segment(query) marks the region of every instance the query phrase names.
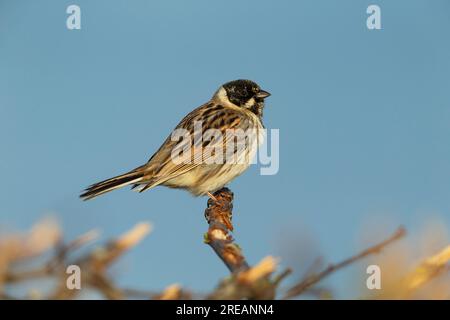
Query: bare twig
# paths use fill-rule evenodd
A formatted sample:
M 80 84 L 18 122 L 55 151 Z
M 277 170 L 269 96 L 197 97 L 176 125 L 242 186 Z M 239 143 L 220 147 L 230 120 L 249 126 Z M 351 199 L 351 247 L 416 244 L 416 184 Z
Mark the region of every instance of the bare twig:
M 111 241 L 104 246 L 98 247 L 86 255 L 84 255 L 74 261 L 70 262 L 68 258 L 71 253 L 75 250 L 96 238 L 98 233 L 96 231 L 92 231 L 80 236 L 67 244 L 61 243 L 56 243 L 55 253 L 46 263 L 34 269 L 15 272 L 11 271 L 6 272 L 3 276 L 4 283 L 12 283 L 46 277 L 52 277 L 60 279 L 54 291 L 46 298 L 53 299 L 66 299 L 73 298 L 80 292 L 77 290 L 69 290 L 66 285 L 67 274 L 65 272 L 68 265 L 78 265 L 82 271 L 82 282 L 84 287 L 90 287 L 96 289 L 108 299 L 121 299 L 125 298 L 125 292 L 115 286 L 114 282 L 107 276 L 106 270 L 115 260 L 132 247 L 136 245 L 140 240 L 150 232 L 152 226 L 148 223 L 140 223 L 117 239 Z M 2 292 L 3 298 L 7 297 Z
M 118 287 L 107 271 L 109 266 L 143 238 L 152 228 L 148 223 L 138 224 L 128 232 L 104 245 L 95 247 L 87 253 L 76 259 L 70 259 L 72 252 L 96 237 L 97 232 L 90 232 L 68 243 L 64 243 L 60 240 L 53 244 L 54 252 L 50 259 L 37 268 L 13 271 L 11 267 L 16 267 L 17 263 L 10 264 L 6 258 L 5 269 L 0 269 L 0 299 L 17 299 L 7 292 L 5 284 L 11 285 L 16 282 L 47 277 L 57 280 L 52 292 L 46 295 L 36 291 L 24 297 L 30 299 L 72 299 L 77 297 L 82 290 L 68 290 L 66 269 L 68 265 L 76 264 L 80 267 L 82 288 L 89 288 L 101 294 L 107 299 L 125 299 L 134 297 L 157 299 L 273 299 L 280 296 L 279 283 L 292 271 L 288 269 L 276 275 L 278 259 L 270 256 L 266 257 L 252 267 L 249 266 L 239 247 L 229 233 L 234 229 L 231 223 L 233 194 L 227 188 L 214 193 L 215 201 L 209 200 L 205 215 L 209 225 L 208 231 L 205 235 L 205 242 L 209 244 L 231 272 L 231 276 L 225 277 L 211 293 L 196 294 L 177 285 L 170 286 L 161 292 L 135 290 Z M 330 265 L 318 273 L 307 273 L 301 281 L 289 289 L 283 298 L 288 299 L 307 292 L 320 298 L 332 296 L 329 291 L 315 285 L 331 274 L 370 255 L 378 253 L 391 243 L 403 237 L 405 233 L 404 228 L 400 228 L 385 240 L 339 263 Z M 422 262 L 407 279 L 407 286 L 412 290 L 422 286 L 438 275 L 449 271 L 450 246 Z M 7 258 L 17 256 L 3 254 Z M 18 249 L 21 243 L 17 242 Z
M 384 248 L 388 245 L 397 240 L 405 236 L 406 231 L 403 227 L 399 227 L 390 237 L 383 241 L 373 246 L 366 249 L 359 253 L 336 264 L 330 264 L 327 268 L 320 272 L 316 274 L 311 274 L 289 289 L 283 298 L 284 299 L 288 299 L 299 295 L 318 282 L 332 273 L 370 255 L 378 253 Z
M 205 211 L 205 217 L 209 225 L 208 231 L 205 235 L 205 242 L 210 245 L 232 273 L 236 273 L 250 268 L 239 246 L 235 244 L 230 232 L 233 231 L 233 226 L 231 222 L 232 218 L 232 208 L 233 194 L 228 188 L 224 188 L 214 193 L 215 201 L 213 199 L 209 199 L 207 208 Z
M 278 260 L 270 256 L 266 257 L 259 263 L 253 267 L 249 266 L 239 246 L 235 243 L 230 233 L 234 229 L 231 222 L 232 216 L 232 208 L 233 194 L 228 188 L 224 188 L 213 194 L 215 199 L 209 199 L 207 208 L 205 211 L 205 216 L 209 226 L 208 231 L 205 235 L 205 242 L 211 246 L 215 252 L 225 264 L 233 275 L 223 280 L 215 290 L 205 298 L 210 299 L 274 299 L 276 294 L 276 290 L 281 280 L 289 274 L 291 270 L 287 270 L 271 279 L 271 277 L 277 268 Z
M 447 272 L 450 267 L 448 264 L 450 260 L 450 245 L 449 245 L 443 249 L 439 252 L 432 256 L 424 260 L 418 267 L 406 277 L 407 286 L 409 290 L 416 290 L 421 287 L 426 283 L 432 278 L 437 276 L 440 274 Z

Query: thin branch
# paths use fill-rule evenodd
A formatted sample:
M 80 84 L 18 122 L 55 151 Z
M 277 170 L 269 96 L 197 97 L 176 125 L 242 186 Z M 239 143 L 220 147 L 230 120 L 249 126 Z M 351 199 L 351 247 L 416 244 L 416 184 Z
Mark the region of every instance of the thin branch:
M 39 267 L 35 269 L 16 272 L 11 271 L 5 274 L 4 282 L 11 283 L 18 282 L 33 279 L 52 276 L 52 275 L 56 270 L 61 268 L 64 264 L 64 262 L 69 254 L 84 245 L 98 238 L 99 234 L 97 230 L 92 230 L 78 237 L 67 244 L 61 242 L 56 244 L 56 251 L 46 263 Z
M 224 278 L 212 292 L 196 295 L 178 285 L 169 286 L 163 292 L 151 292 L 120 288 L 116 286 L 115 282 L 108 274 L 109 266 L 143 238 L 151 229 L 150 225 L 146 223 L 138 224 L 128 232 L 102 246 L 98 246 L 86 254 L 74 260 L 69 259 L 72 252 L 95 238 L 97 233 L 90 232 L 66 244 L 61 242 L 54 244 L 55 251 L 52 257 L 41 266 L 35 269 L 14 272 L 7 269 L 0 276 L 0 299 L 16 299 L 3 290 L 3 284 L 12 284 L 20 281 L 50 277 L 57 279 L 57 284 L 47 296 L 39 296 L 38 299 L 74 299 L 80 294 L 81 290 L 69 290 L 66 285 L 67 276 L 65 272 L 67 265 L 76 264 L 82 269 L 81 278 L 82 288 L 90 288 L 100 293 L 107 299 L 126 299 L 132 297 L 155 299 L 214 299 L 273 299 L 278 296 L 280 282 L 291 273 L 289 269 L 276 275 L 278 259 L 270 256 L 266 257 L 252 267 L 249 266 L 240 248 L 234 241 L 230 234 L 233 229 L 231 222 L 233 194 L 229 189 L 223 189 L 215 193 L 215 201 L 209 200 L 205 215 L 209 225 L 208 231 L 205 235 L 205 241 L 216 253 L 232 273 L 229 277 Z M 307 291 L 321 296 L 330 294 L 316 287 L 309 291 L 311 287 L 332 273 L 372 254 L 377 253 L 396 240 L 404 236 L 406 231 L 400 227 L 391 237 L 337 264 L 330 265 L 318 274 L 308 274 L 304 279 L 290 289 L 283 298 L 291 298 Z M 448 248 L 441 253 L 426 260 L 427 265 L 440 266 L 442 270 L 448 271 L 444 262 L 448 261 L 449 253 Z
M 407 285 L 408 289 L 412 291 L 417 289 L 421 287 L 431 279 L 436 277 L 441 274 L 450 271 L 450 265 L 448 265 L 450 259 L 450 245 L 449 245 L 443 249 L 439 252 L 423 261 L 416 267 L 414 271 L 409 274 L 406 278 Z
M 326 277 L 334 272 L 343 268 L 349 265 L 370 255 L 378 253 L 384 248 L 388 245 L 405 236 L 406 231 L 403 227 L 399 227 L 390 237 L 383 241 L 375 245 L 364 250 L 359 253 L 336 264 L 332 264 L 322 271 L 316 274 L 309 275 L 297 284 L 290 288 L 282 299 L 288 299 L 297 296 L 301 294 L 313 285 L 317 283 Z
M 60 280 L 54 290 L 47 298 L 50 299 L 65 299 L 74 298 L 79 292 L 79 290 L 69 290 L 66 285 L 67 274 L 65 272 L 68 265 L 78 265 L 82 271 L 82 283 L 84 287 L 91 287 L 103 294 L 105 298 L 112 299 L 123 299 L 126 295 L 121 289 L 117 288 L 112 280 L 106 275 L 106 270 L 112 263 L 140 241 L 151 231 L 151 225 L 148 223 L 140 223 L 126 233 L 103 246 L 98 247 L 92 251 L 71 262 L 68 261 L 69 255 L 75 250 L 93 240 L 97 237 L 98 233 L 93 231 L 87 233 L 66 244 L 62 243 L 57 244 L 55 250 L 55 254 L 45 263 L 41 266 L 34 269 L 15 272 L 8 270 L 3 276 L 3 281 L 9 284 L 32 279 L 36 279 L 46 277 L 53 277 Z
M 215 252 L 221 259 L 232 273 L 236 273 L 250 268 L 239 246 L 235 243 L 230 233 L 233 229 L 232 221 L 232 208 L 233 194 L 228 188 L 224 188 L 214 193 L 215 201 L 209 198 L 205 212 L 205 217 L 209 225 L 208 231 L 205 235 L 205 242 L 212 247 Z

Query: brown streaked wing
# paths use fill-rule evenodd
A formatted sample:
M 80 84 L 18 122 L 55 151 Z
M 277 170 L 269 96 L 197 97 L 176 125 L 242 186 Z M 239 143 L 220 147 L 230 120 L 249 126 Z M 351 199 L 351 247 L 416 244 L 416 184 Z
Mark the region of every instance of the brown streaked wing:
M 190 113 L 178 124 L 176 128 L 183 128 L 188 130 L 192 133 L 194 129 L 194 121 L 202 121 L 202 134 L 208 129 L 217 129 L 221 131 L 223 136 L 226 137 L 225 130 L 230 129 L 236 129 L 240 128 L 245 130 L 252 126 L 252 120 L 243 112 L 209 103 L 194 110 Z M 191 158 L 191 163 L 185 164 L 186 163 L 176 164 L 172 161 L 171 155 L 172 149 L 180 142 L 171 140 L 171 136 L 169 136 L 160 148 L 151 158 L 146 166 L 152 171 L 149 174 L 149 182 L 144 188 L 140 190 L 141 192 L 147 189 L 165 182 L 191 170 L 200 165 L 202 163 L 196 163 L 195 158 Z M 218 142 L 209 140 L 209 144 L 202 146 L 204 147 L 209 146 L 214 148 Z M 197 144 L 193 146 L 193 139 L 190 139 L 191 147 L 200 147 L 201 141 L 197 141 Z M 221 144 L 228 142 L 220 141 Z M 202 152 L 199 156 L 202 157 Z

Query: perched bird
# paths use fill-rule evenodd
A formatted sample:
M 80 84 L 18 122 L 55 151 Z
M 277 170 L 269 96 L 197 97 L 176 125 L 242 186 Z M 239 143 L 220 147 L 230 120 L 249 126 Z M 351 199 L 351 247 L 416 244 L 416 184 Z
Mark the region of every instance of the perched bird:
M 129 185 L 141 192 L 159 185 L 187 190 L 196 196 L 207 195 L 214 199 L 213 192 L 220 189 L 247 169 L 257 150 L 258 145 L 262 143 L 264 126 L 262 120 L 264 101 L 270 94 L 259 87 L 255 82 L 248 80 L 236 80 L 224 84 L 216 91 L 211 100 L 191 112 L 182 119 L 173 132 L 182 131 L 188 133 L 189 137 L 180 142 L 179 136 L 175 140 L 173 133 L 169 136 L 147 163 L 121 175 L 91 185 L 79 196 L 85 200 L 91 199 L 108 192 Z M 238 147 L 234 144 L 236 136 L 227 133 L 234 131 L 250 132 L 246 139 L 247 143 Z M 176 148 L 189 151 L 183 161 L 174 161 L 174 152 Z M 236 161 L 231 161 L 227 158 L 222 161 L 217 161 L 222 150 L 224 157 L 231 154 Z M 198 127 L 204 135 L 199 140 L 195 137 Z M 232 144 L 231 150 L 226 150 L 226 146 Z M 205 137 L 206 132 L 212 132 L 209 137 Z M 222 134 L 223 140 L 218 139 L 218 134 Z M 195 151 L 201 149 L 200 155 Z

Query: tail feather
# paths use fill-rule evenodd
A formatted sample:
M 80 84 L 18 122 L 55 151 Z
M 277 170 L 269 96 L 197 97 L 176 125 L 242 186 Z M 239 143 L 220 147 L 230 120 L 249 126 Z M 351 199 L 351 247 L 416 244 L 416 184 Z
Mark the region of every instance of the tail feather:
M 140 170 L 136 169 L 130 172 L 99 182 L 94 184 L 85 189 L 84 192 L 79 196 L 84 200 L 89 200 L 108 192 L 109 192 L 127 185 L 135 184 L 142 180 L 144 173 Z

